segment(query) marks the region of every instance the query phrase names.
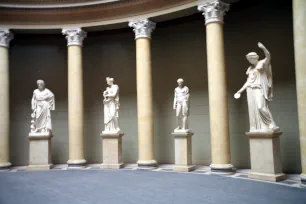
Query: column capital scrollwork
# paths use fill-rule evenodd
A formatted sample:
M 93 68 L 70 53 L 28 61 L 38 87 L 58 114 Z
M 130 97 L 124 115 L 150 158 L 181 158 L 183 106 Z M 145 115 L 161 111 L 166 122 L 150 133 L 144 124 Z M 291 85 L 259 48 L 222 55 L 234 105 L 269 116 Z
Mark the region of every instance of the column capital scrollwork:
M 87 34 L 87 33 L 80 28 L 65 28 L 67 29 L 62 29 L 62 34 L 66 36 L 67 42 L 67 46 L 73 45 L 77 45 L 82 46 L 83 44 L 83 40 L 86 38 Z
M 203 16 L 205 16 L 205 24 L 211 23 L 214 22 L 219 22 L 223 23 L 223 18 L 226 12 L 229 11 L 230 6 L 229 4 L 219 0 L 216 0 L 209 2 L 199 5 L 198 6 L 198 10 L 199 12 L 203 12 Z
M 9 48 L 10 41 L 14 38 L 14 36 L 12 32 L 8 29 L 0 29 L 0 46 Z
M 135 32 L 135 39 L 140 38 L 151 38 L 151 34 L 154 29 L 155 29 L 156 25 L 157 24 L 147 19 L 142 19 L 144 20 L 135 20 L 129 21 L 129 27 L 133 28 L 134 34 Z

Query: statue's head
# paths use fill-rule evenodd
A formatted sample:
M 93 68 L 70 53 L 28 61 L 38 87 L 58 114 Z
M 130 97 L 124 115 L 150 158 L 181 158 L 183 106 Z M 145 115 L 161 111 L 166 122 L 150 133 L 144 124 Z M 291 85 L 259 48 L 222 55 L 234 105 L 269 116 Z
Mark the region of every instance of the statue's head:
M 184 82 L 185 81 L 181 78 L 180 77 L 177 81 L 179 87 L 182 87 Z
M 109 77 L 108 78 L 107 76 L 106 81 L 108 85 L 113 85 L 114 81 L 114 79 Z
M 45 88 L 45 82 L 42 80 L 37 80 L 38 89 L 40 90 L 44 90 Z
M 257 53 L 255 52 L 251 52 L 247 54 L 246 57 L 249 62 L 253 65 L 256 65 L 258 63 L 259 57 Z

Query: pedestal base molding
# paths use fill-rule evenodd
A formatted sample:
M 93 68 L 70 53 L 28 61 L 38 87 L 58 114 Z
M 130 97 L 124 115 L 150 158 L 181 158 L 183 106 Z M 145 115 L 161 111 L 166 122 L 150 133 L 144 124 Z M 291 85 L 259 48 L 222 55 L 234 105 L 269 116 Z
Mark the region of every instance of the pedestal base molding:
M 125 164 L 124 163 L 116 164 L 108 164 L 102 163 L 100 167 L 102 169 L 119 169 L 124 168 Z
M 29 153 L 29 164 L 27 168 L 29 170 L 46 170 L 51 168 L 52 167 L 51 156 L 51 139 L 54 135 L 47 133 L 30 133 L 28 137 L 29 141 L 29 148 L 30 146 Z
M 48 170 L 52 168 L 53 166 L 53 164 L 48 164 L 46 165 L 28 165 L 27 170 Z
M 192 135 L 195 133 L 188 131 L 190 132 L 186 132 L 178 131 L 179 132 L 175 132 L 171 133 L 174 138 L 175 142 L 175 166 L 173 167 L 173 171 L 180 172 L 189 172 L 194 170 L 195 168 L 196 167 L 192 165 Z
M 251 172 L 248 174 L 248 178 L 256 179 L 261 180 L 271 181 L 275 182 L 280 181 L 287 179 L 287 176 L 286 175 L 282 173 L 275 174 L 261 173 L 255 172 Z
M 190 172 L 195 170 L 196 168 L 196 166 L 192 165 L 186 166 L 182 166 L 176 165 L 173 167 L 173 171 L 178 172 Z
M 100 168 L 105 169 L 119 169 L 124 167 L 124 164 L 122 160 L 122 138 L 124 134 L 125 133 L 120 132 L 118 133 L 102 132 L 101 137 L 102 137 L 103 155 L 103 162 Z
M 280 143 L 279 136 L 283 133 L 279 132 L 265 131 L 267 132 L 247 132 L 246 134 L 249 138 L 250 145 L 251 167 L 251 171 L 248 176 L 250 178 L 271 181 L 280 181 L 286 179 L 286 175 L 282 173 L 281 159 L 280 154 Z

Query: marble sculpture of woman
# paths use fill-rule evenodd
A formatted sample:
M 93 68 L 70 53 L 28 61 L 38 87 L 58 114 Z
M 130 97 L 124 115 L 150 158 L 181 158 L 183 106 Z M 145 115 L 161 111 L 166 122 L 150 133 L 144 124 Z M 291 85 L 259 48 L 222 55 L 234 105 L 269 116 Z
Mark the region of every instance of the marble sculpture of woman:
M 106 80 L 109 87 L 108 86 L 104 92 L 103 91 L 104 102 L 103 100 L 104 106 L 104 118 L 105 130 L 102 132 L 106 132 L 117 133 L 120 131 L 119 122 L 119 112 L 118 114 L 119 108 L 119 86 L 115 84 L 114 83 L 114 79 L 112 78 L 107 77 Z
M 263 60 L 259 60 L 259 56 L 254 51 L 246 55 L 247 60 L 249 61 L 251 65 L 247 70 L 246 75 L 248 75 L 247 81 L 243 86 L 234 96 L 236 99 L 240 98 L 241 93 L 246 90 L 247 92 L 247 97 L 249 114 L 250 128 L 250 132 L 262 132 L 271 130 L 275 132 L 279 131 L 279 127 L 276 126 L 269 108 L 269 102 L 272 101 L 273 95 L 272 77 L 271 60 L 271 56 L 269 52 L 263 44 L 259 42 L 258 47 L 264 51 L 265 57 Z
M 37 81 L 38 89 L 34 90 L 32 99 L 31 103 L 32 111 L 33 111 L 31 115 L 32 118 L 31 123 L 31 133 L 37 133 L 50 134 L 52 133 L 51 112 L 51 111 L 55 110 L 55 99 L 54 95 L 49 89 L 45 88 L 45 83 L 42 79 Z

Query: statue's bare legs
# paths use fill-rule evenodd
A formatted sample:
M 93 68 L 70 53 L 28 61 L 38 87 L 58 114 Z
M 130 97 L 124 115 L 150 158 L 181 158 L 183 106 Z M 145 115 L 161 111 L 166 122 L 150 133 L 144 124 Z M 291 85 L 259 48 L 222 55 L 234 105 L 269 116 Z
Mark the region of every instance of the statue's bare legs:
M 188 129 L 188 125 L 187 116 L 183 116 L 182 119 L 182 129 L 184 130 Z
M 177 116 L 177 128 L 174 130 L 178 130 L 181 129 L 181 119 L 182 121 L 181 116 Z
M 182 128 L 182 114 L 181 116 L 182 106 L 179 104 L 178 104 L 176 109 L 177 121 L 177 128 L 174 130 L 178 130 Z

